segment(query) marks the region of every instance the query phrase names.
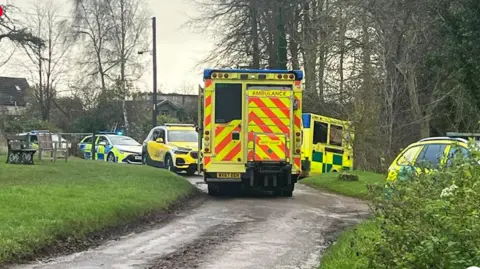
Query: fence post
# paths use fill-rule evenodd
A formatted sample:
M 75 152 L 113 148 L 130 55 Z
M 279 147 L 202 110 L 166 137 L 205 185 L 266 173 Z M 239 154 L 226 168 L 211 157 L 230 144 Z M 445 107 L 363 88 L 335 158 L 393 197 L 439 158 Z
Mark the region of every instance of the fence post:
M 94 160 L 95 160 L 96 152 L 95 145 L 96 137 L 96 135 L 94 130 L 92 133 L 92 140 L 91 155 L 91 159 Z

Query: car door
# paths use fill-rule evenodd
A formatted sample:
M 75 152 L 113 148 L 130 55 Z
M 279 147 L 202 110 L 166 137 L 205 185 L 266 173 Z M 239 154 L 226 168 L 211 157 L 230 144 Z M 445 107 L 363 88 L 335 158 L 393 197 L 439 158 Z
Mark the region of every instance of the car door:
M 96 148 L 96 160 L 106 160 L 107 158 L 105 151 L 105 147 L 109 144 L 108 139 L 104 136 L 103 135 L 98 137 L 96 143 L 95 142 Z
M 402 179 L 406 177 L 410 173 L 414 171 L 414 164 L 416 159 L 419 154 L 423 149 L 424 145 L 417 145 L 409 147 L 402 152 L 400 154 L 392 164 L 389 169 L 388 180 L 392 181 L 398 178 Z
M 166 132 L 164 129 L 160 129 L 159 132 L 159 137 L 157 138 L 161 138 L 163 142 L 162 143 L 156 142 L 156 147 L 158 159 L 159 162 L 163 163 L 165 158 L 166 152 L 167 154 L 168 149 L 166 145 Z
M 426 144 L 420 153 L 415 161 L 415 168 L 420 170 L 419 172 L 424 170 L 427 174 L 434 170 L 438 169 L 441 165 L 443 165 L 448 152 L 447 149 L 448 144 L 433 143 L 431 144 Z
M 158 138 L 162 138 L 164 142 L 165 141 L 165 137 L 163 129 L 155 129 L 153 132 L 152 136 L 147 143 L 147 151 L 150 158 L 152 160 L 156 162 L 163 162 L 162 154 L 161 154 L 163 143 L 156 142 Z M 163 137 L 162 135 L 163 132 Z
M 92 140 L 92 136 L 87 136 L 78 144 L 78 148 L 80 152 L 84 159 L 91 159 L 91 154 Z
M 448 156 L 446 162 L 446 166 L 448 167 L 454 164 L 455 161 L 457 161 L 457 158 L 463 158 L 464 160 L 469 158 L 471 154 L 469 150 L 467 148 L 460 145 L 454 146 L 455 145 L 450 145 L 447 150 L 449 151 L 448 154 Z

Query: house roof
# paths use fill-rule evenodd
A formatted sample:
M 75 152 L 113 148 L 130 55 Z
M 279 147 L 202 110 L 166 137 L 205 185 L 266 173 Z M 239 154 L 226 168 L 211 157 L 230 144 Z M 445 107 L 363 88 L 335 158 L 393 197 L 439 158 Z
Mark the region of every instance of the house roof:
M 172 102 L 168 100 L 164 100 L 160 101 L 158 104 L 157 102 L 157 107 L 159 107 L 167 105 L 171 106 L 174 109 L 179 109 L 179 107 Z
M 0 77 L 0 105 L 13 106 L 26 106 L 26 94 L 29 87 L 27 80 L 25 78 L 11 77 Z

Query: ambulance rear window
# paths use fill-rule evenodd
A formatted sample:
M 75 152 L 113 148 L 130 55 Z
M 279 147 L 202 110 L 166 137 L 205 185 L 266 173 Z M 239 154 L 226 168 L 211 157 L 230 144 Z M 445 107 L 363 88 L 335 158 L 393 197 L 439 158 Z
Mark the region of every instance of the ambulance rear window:
M 215 86 L 215 123 L 227 123 L 233 120 L 241 119 L 242 115 L 242 84 L 222 83 L 216 83 Z

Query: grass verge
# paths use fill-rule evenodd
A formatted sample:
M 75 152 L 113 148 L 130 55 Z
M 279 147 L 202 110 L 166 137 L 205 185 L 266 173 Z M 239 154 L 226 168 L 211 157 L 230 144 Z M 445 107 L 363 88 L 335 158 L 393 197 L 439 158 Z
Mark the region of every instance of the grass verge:
M 88 161 L 72 158 L 66 163 L 62 161 L 52 162 L 37 162 L 34 166 L 0 164 L 0 235 L 0 264 L 33 258 L 45 248 L 60 241 L 67 241 L 85 237 L 89 234 L 108 228 L 133 222 L 138 218 L 154 211 L 165 209 L 174 202 L 194 192 L 194 187 L 184 179 L 165 170 L 142 166 L 115 164 L 97 161 Z
M 346 181 L 338 179 L 339 173 L 326 173 L 309 177 L 301 180 L 300 183 L 307 185 L 314 188 L 326 190 L 340 194 L 348 196 L 362 199 L 366 199 L 368 194 L 367 185 L 368 184 L 380 183 L 385 180 L 385 176 L 381 174 L 371 172 L 354 170 L 351 173 L 358 175 L 359 179 L 358 181 Z
M 379 229 L 376 223 L 372 220 L 367 220 L 345 231 L 332 246 L 330 246 L 323 256 L 319 269 L 343 269 L 341 268 L 350 269 L 368 269 L 368 262 L 363 254 L 371 252 L 375 241 L 379 240 Z

